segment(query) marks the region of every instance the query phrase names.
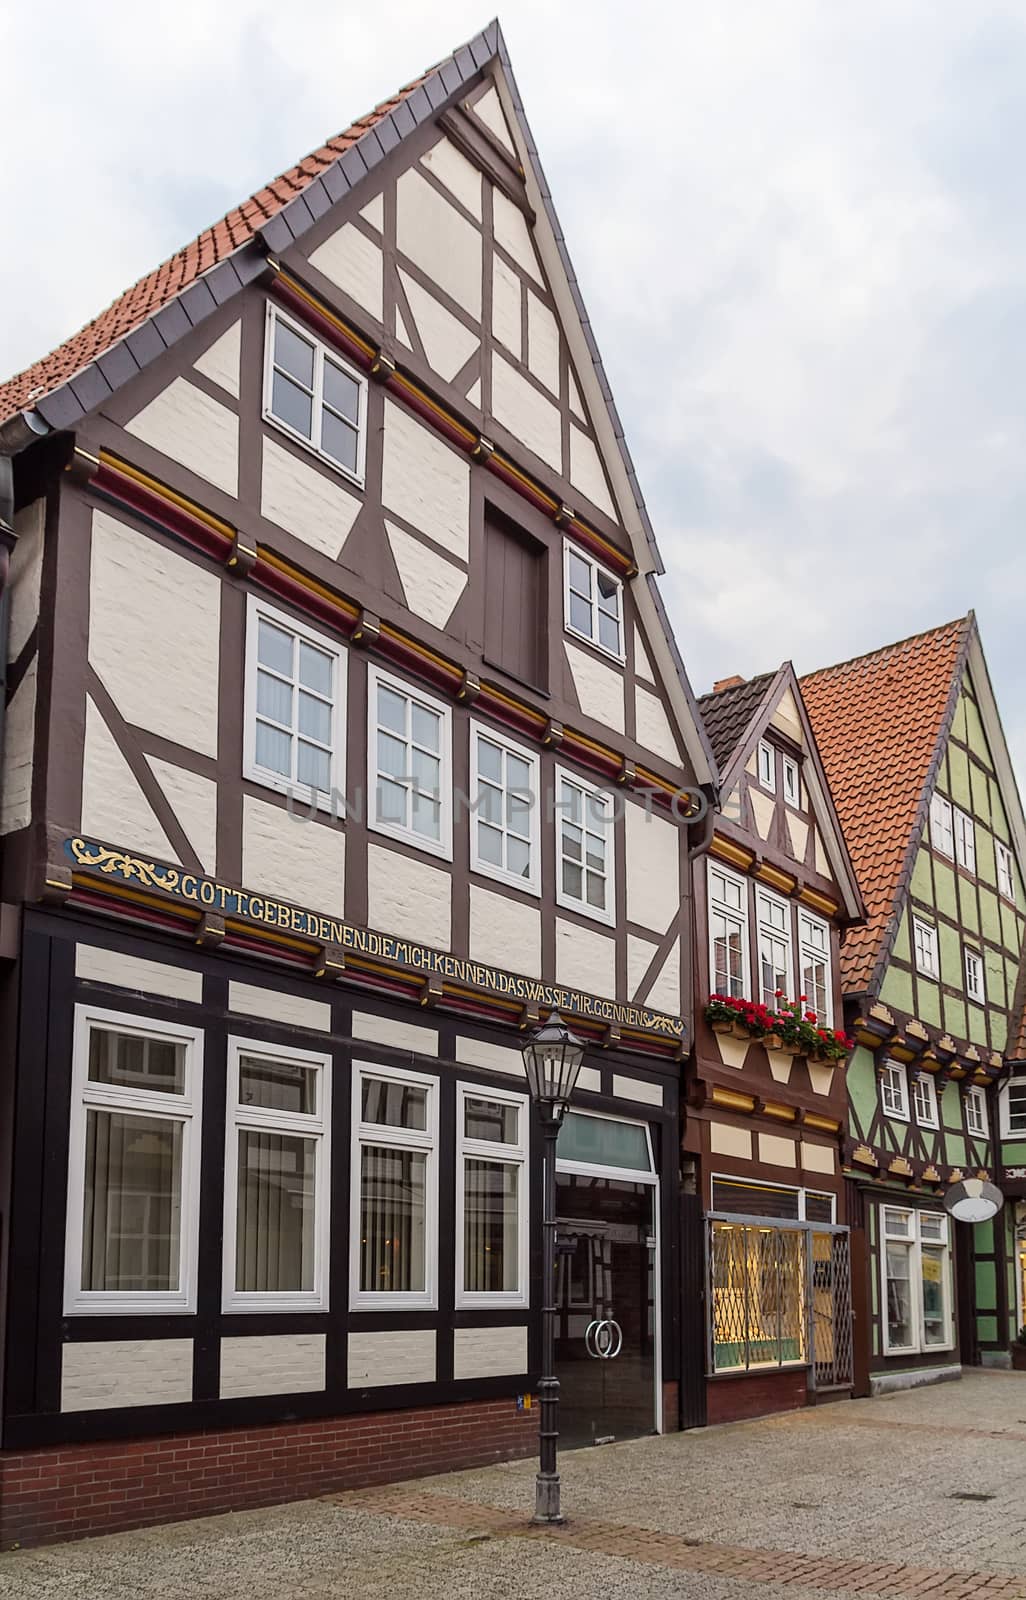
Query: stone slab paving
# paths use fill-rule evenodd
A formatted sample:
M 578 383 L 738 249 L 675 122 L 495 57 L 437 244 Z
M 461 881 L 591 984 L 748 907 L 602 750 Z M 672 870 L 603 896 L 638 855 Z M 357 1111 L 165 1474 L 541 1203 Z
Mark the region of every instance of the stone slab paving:
M 700 1600 L 1026 1600 L 1026 1375 L 972 1372 L 960 1382 L 688 1434 L 565 1453 L 561 1462 L 569 1524 L 563 1530 L 530 1530 L 526 1520 L 532 1497 L 534 1463 L 515 1463 L 285 1506 L 0 1556 L 0 1600 L 124 1600 L 216 1596 L 228 1600 L 383 1600 L 387 1596 L 585 1600 L 674 1596 Z

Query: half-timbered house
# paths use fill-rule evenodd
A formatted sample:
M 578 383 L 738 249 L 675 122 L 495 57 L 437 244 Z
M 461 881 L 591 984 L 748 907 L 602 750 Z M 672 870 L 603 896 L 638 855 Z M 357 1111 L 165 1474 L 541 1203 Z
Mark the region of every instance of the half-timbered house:
M 79 334 L 0 390 L 0 449 L 14 463 L 2 807 L 4 1056 L 0 1199 L 3 1211 L 3 1538 L 36 1539 L 238 1506 L 532 1449 L 540 1315 L 538 1173 L 521 1054 L 524 1030 L 558 1007 L 588 1044 L 576 1103 L 560 1138 L 560 1360 L 566 1433 L 581 1439 L 677 1426 L 678 1080 L 689 1005 L 688 830 L 715 772 L 654 583 L 659 556 L 498 28 L 494 26 L 255 195 L 133 288 Z M 620 1361 L 589 1361 L 582 1336 L 596 1314 L 621 1325 Z
M 1026 825 L 973 614 L 966 618 L 804 678 L 801 687 L 867 905 L 868 920 L 847 937 L 840 956 L 849 1027 L 859 1042 L 848 1070 L 849 1128 L 844 1150 L 854 1251 L 857 1392 L 957 1376 L 965 1362 L 1005 1362 L 1016 1313 L 1013 1205 L 977 1226 L 953 1221 L 941 1203 L 946 1190 L 968 1177 L 1005 1181 L 997 1136 L 1011 1130 L 1007 1056 L 1019 1053 L 1009 1023 L 1018 1014 L 1023 940 Z M 1025 1192 L 1019 1177 L 1007 1189 Z
M 695 1030 L 687 1066 L 683 1147 L 691 1192 L 683 1197 L 683 1264 L 707 1277 L 684 1285 L 683 1411 L 687 1422 L 720 1421 L 798 1405 L 851 1389 L 849 1245 L 841 1157 L 846 1104 L 842 1018 L 839 948 L 845 930 L 864 915 L 860 895 L 794 670 L 789 664 L 754 679 L 728 678 L 698 701 L 720 771 L 721 801 L 708 851 L 695 865 L 694 940 Z

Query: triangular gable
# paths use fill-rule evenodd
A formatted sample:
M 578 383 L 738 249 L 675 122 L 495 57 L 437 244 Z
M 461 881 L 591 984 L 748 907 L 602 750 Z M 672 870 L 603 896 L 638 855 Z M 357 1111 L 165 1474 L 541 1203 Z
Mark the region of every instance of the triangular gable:
M 808 793 L 809 811 L 818 834 L 817 853 L 826 855 L 820 866 L 841 891 L 849 918 L 856 922 L 865 916 L 865 908 L 844 834 L 792 663 L 786 662 L 774 673 L 735 683 L 701 698 L 698 706 L 704 718 L 714 724 L 720 743 L 717 749 L 722 793 L 730 798 L 745 772 L 754 773 L 757 746 L 771 729 L 782 733 L 803 754 L 802 779 Z M 800 860 L 803 851 L 794 831 L 796 819 L 785 818 L 791 828 L 790 849 Z M 777 810 L 777 797 L 759 795 L 771 812 Z
M 713 787 L 716 771 L 654 580 L 662 565 L 591 329 L 497 23 L 493 23 L 467 45 L 258 194 L 129 291 L 93 323 L 44 360 L 0 388 L 0 441 L 17 450 L 46 429 L 70 428 L 265 270 L 267 252 L 282 254 L 300 241 L 335 204 L 358 187 L 364 224 L 380 227 L 372 179 L 376 167 L 418 128 L 468 101 L 470 115 L 521 172 L 534 222 L 528 230 L 522 213 L 503 196 L 496 201 L 495 236 L 513 260 L 534 261 L 567 339 L 575 405 L 585 426 L 571 432 L 571 462 L 582 493 L 628 532 L 638 575 L 631 589 L 684 745 L 700 783 Z M 365 304 L 373 316 L 376 292 L 371 261 L 358 227 L 337 245 L 350 278 L 360 282 Z M 450 188 L 460 183 L 458 162 L 445 154 L 434 177 Z M 528 325 L 533 314 L 539 349 L 545 345 L 545 309 L 528 305 Z M 511 369 L 502 375 L 514 409 L 524 380 Z M 389 332 L 412 344 L 419 339 L 405 321 Z M 528 445 L 545 460 L 543 435 L 539 431 Z M 465 391 L 472 404 L 480 390 L 476 380 Z
M 850 931 L 842 948 L 843 984 L 849 995 L 876 991 L 893 945 L 937 770 L 960 691 L 962 670 L 975 624 L 972 615 L 802 678 L 801 691 L 866 904 L 867 923 Z

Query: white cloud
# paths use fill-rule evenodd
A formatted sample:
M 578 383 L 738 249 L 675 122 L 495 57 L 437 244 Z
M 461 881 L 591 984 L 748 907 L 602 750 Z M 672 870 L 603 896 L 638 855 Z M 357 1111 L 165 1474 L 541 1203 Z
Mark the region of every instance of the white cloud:
M 803 670 L 977 609 L 1009 735 L 1026 761 L 1026 725 L 1019 635 L 1026 587 L 1020 530 L 1026 499 L 1026 232 L 1016 158 L 1026 132 L 1026 32 L 1020 5 L 998 1 L 914 0 L 825 7 L 820 0 L 725 0 L 717 7 L 523 2 L 503 20 L 512 57 L 669 569 L 665 592 L 696 687 L 734 671 L 761 670 L 790 655 Z M 482 26 L 480 10 L 456 0 L 378 5 L 185 0 L 170 12 L 109 0 L 83 7 L 60 0 L 43 31 L 31 10 L 10 7 L 1 25 L 9 156 L 4 175 L 9 248 L 0 255 L 0 368 L 10 371 L 34 359 L 223 211 Z

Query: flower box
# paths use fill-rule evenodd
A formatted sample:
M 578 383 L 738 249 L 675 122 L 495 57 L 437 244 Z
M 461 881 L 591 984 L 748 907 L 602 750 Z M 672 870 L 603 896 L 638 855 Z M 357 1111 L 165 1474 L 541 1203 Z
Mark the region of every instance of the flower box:
M 725 1020 L 715 1020 L 710 1023 L 712 1031 L 718 1034 L 733 1034 L 735 1026 L 733 1022 Z

